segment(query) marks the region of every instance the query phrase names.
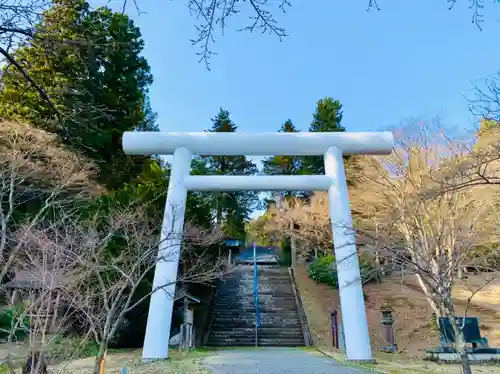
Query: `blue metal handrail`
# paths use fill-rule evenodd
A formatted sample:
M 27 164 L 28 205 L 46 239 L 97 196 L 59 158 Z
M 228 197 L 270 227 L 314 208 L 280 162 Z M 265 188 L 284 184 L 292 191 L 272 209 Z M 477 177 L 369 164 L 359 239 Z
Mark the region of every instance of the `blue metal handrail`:
M 260 311 L 259 307 L 258 286 L 258 273 L 256 257 L 256 244 L 254 241 L 253 246 L 253 260 L 254 280 L 253 284 L 254 288 L 254 293 L 255 315 L 255 346 L 259 345 L 258 344 L 258 330 L 260 326 Z

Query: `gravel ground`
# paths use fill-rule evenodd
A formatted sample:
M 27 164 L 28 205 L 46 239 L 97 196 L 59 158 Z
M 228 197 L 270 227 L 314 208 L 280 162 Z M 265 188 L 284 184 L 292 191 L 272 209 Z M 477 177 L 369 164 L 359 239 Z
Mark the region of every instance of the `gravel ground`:
M 214 355 L 207 357 L 202 360 L 202 365 L 211 370 L 215 374 L 303 374 L 307 373 L 316 374 L 361 374 L 371 372 L 358 368 L 341 366 L 342 364 L 316 352 L 307 351 L 302 349 L 286 348 L 266 348 L 264 349 L 243 349 L 225 350 L 219 351 Z

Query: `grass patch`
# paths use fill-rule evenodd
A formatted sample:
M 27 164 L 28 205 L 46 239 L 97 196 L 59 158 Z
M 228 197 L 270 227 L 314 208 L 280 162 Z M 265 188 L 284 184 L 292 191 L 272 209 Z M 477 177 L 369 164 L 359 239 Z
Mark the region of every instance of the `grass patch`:
M 197 349 L 182 353 L 172 349 L 170 351 L 168 360 L 145 363 L 141 362 L 140 350 L 129 351 L 125 352 L 115 352 L 107 355 L 105 366 L 106 374 L 119 374 L 125 366 L 127 370 L 127 374 L 208 374 L 211 372 L 201 366 L 201 359 L 214 351 L 203 349 Z M 49 372 L 52 374 L 86 374 L 92 372 L 94 365 L 94 358 L 88 358 L 73 361 L 67 364 L 62 364 L 52 367 Z
M 460 365 L 454 364 L 442 364 L 410 358 L 404 355 L 398 354 L 392 354 L 380 353 L 376 354 L 376 359 L 377 363 L 373 364 L 353 364 L 346 361 L 344 355 L 336 352 L 322 352 L 326 355 L 348 366 L 356 367 L 370 370 L 377 373 L 388 374 L 406 374 L 410 373 L 415 374 L 456 374 L 462 372 Z M 500 366 L 486 365 L 473 365 L 473 372 L 476 373 L 500 374 Z

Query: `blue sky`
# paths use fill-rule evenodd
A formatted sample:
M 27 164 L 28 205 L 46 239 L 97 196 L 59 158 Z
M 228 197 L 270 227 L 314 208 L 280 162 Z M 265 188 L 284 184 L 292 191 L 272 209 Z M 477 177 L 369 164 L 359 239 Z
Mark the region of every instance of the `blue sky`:
M 197 50 L 188 40 L 195 37 L 194 21 L 186 7 L 187 0 L 137 0 L 145 14 L 138 15 L 130 8 L 146 42 L 145 53 L 154 75 L 151 97 L 153 108 L 159 115 L 161 131 L 202 131 L 211 125 L 210 120 L 221 106 L 229 110 L 240 131 L 275 131 L 289 117 L 300 129 L 307 130 L 317 100 L 326 95 L 339 99 L 344 107 L 344 125 L 348 131 L 376 130 L 394 125 L 409 117 L 428 118 L 438 116 L 449 126 L 470 127 L 472 123 L 465 96 L 470 95 L 473 82 L 492 74 L 500 68 L 500 2 L 485 1 L 485 17 L 481 32 L 471 21 L 472 15 L 467 0 L 460 0 L 453 10 L 449 12 L 446 0 L 380 1 L 381 11 L 366 12 L 368 0 L 347 1 L 319 0 L 291 0 L 293 5 L 284 15 L 277 13 L 278 18 L 290 35 L 282 42 L 270 35 L 250 34 L 235 31 L 248 23 L 245 12 L 230 20 L 223 36 L 219 33 L 213 49 L 219 54 L 212 59 L 212 70 L 208 71 L 198 61 Z M 275 4 L 280 0 L 268 0 Z
M 471 21 L 472 12 L 467 8 L 468 0 L 459 0 L 455 9 L 448 11 L 446 0 L 379 1 L 382 11 L 365 12 L 368 0 L 348 1 L 316 0 L 292 0 L 293 7 L 278 17 L 290 35 L 282 43 L 271 35 L 250 34 L 234 31 L 247 23 L 244 13 L 230 21 L 224 36 L 219 35 L 213 49 L 219 54 L 213 58 L 211 72 L 198 62 L 197 49 L 188 41 L 195 36 L 194 21 L 185 7 L 186 0 L 137 0 L 145 14 L 134 17 L 141 29 L 146 43 L 145 53 L 151 66 L 155 81 L 151 90 L 152 107 L 158 112 L 161 129 L 165 131 L 202 131 L 210 126 L 210 118 L 216 114 L 220 106 L 227 108 L 241 131 L 275 131 L 286 118 L 291 118 L 300 129 L 307 129 L 317 100 L 328 94 L 344 104 L 344 126 L 350 131 L 373 130 L 395 124 L 409 116 L 426 117 L 440 116 L 449 125 L 470 126 L 470 121 L 465 96 L 471 90 L 471 82 L 493 73 L 499 68 L 500 5 L 487 1 L 482 32 Z

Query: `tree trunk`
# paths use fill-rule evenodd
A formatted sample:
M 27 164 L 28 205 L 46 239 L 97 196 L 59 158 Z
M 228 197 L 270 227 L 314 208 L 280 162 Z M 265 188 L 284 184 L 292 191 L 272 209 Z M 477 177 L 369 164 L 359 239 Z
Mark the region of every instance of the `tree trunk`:
M 472 374 L 472 371 L 468 356 L 467 352 L 463 352 L 460 357 L 463 374 Z
M 384 271 L 381 265 L 380 256 L 380 251 L 378 248 L 378 244 L 377 247 L 375 251 L 375 263 L 377 274 L 376 273 L 376 278 L 377 282 L 380 282 L 382 277 L 385 275 Z
M 416 274 L 419 284 L 431 307 L 436 315 L 436 319 L 437 319 L 442 316 L 442 312 L 432 297 L 431 293 L 428 288 L 428 287 L 422 278 L 421 274 Z
M 458 355 L 459 355 L 463 374 L 472 374 L 472 371 L 468 356 L 466 349 L 466 345 L 463 330 L 463 325 L 461 329 L 461 327 L 457 326 L 455 316 L 448 316 L 454 330 L 455 334 L 455 348 Z
M 22 370 L 22 374 L 47 374 L 47 363 L 45 357 L 43 353 L 39 351 L 34 351 L 30 353 L 30 354 Z
M 101 374 L 101 365 L 104 369 L 104 362 L 106 351 L 107 343 L 103 342 L 101 342 L 99 349 L 99 351 L 96 358 L 95 365 L 95 374 Z M 103 373 L 104 371 L 104 370 L 102 371 Z

